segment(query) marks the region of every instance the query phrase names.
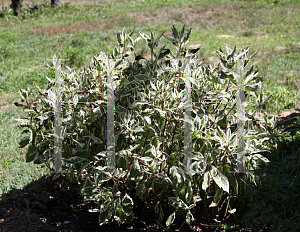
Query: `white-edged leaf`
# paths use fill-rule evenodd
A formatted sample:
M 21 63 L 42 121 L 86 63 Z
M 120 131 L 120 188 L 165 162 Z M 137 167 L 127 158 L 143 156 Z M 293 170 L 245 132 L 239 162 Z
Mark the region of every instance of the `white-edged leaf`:
M 78 100 L 78 95 L 75 95 L 73 100 L 74 100 L 73 104 L 74 104 L 75 107 L 78 103 L 79 99 Z
M 145 116 L 144 118 L 148 124 L 149 125 L 151 125 L 151 118 L 149 116 Z
M 202 189 L 205 190 L 209 187 L 210 183 L 210 175 L 209 171 L 208 171 L 204 173 L 204 180 L 202 184 Z
M 229 182 L 227 177 L 219 171 L 216 167 L 212 166 L 212 168 L 210 172 L 210 173 L 213 178 L 213 179 L 218 186 L 228 193 L 229 193 Z
M 145 162 L 149 162 L 153 161 L 153 158 L 147 157 L 136 157 L 139 159 Z
M 176 212 L 173 212 L 168 218 L 166 222 L 166 226 L 168 227 L 173 224 L 174 220 L 175 220 L 175 216 Z
M 48 92 L 48 96 L 52 102 L 55 102 L 57 98 L 57 96 L 54 92 L 49 89 Z
M 232 214 L 236 212 L 236 208 L 233 209 L 228 211 L 231 215 Z

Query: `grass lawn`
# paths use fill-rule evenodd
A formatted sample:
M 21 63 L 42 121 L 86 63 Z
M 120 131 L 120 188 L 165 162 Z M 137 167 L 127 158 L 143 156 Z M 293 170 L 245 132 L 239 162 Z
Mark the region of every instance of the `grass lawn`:
M 50 0 L 44 1 L 24 1 L 22 11 L 18 17 L 14 17 L 12 12 L 9 8 L 10 0 L 5 0 L 0 3 L 0 183 L 0 195 L 14 188 L 22 188 L 28 183 L 41 177 L 46 171 L 42 166 L 25 163 L 26 148 L 20 149 L 18 144 L 22 137 L 22 128 L 17 128 L 18 122 L 14 120 L 21 117 L 26 113 L 12 104 L 16 101 L 20 102 L 19 89 L 28 87 L 33 88 L 33 81 L 41 88 L 45 88 L 48 82 L 45 76 L 54 78 L 54 73 L 45 67 L 46 63 L 52 67 L 51 57 L 55 54 L 68 59 L 64 62 L 67 66 L 78 69 L 89 65 L 93 56 L 98 54 L 102 50 L 109 53 L 116 44 L 115 34 L 125 26 L 127 31 L 135 29 L 134 38 L 138 36 L 138 31 L 146 32 L 155 31 L 157 34 L 167 29 L 166 36 L 171 34 L 171 25 L 193 27 L 192 35 L 188 46 L 192 47 L 201 46 L 201 57 L 208 63 L 216 62 L 216 49 L 226 50 L 226 45 L 232 47 L 236 45 L 238 50 L 251 46 L 251 53 L 260 50 L 255 57 L 255 64 L 263 78 L 263 91 L 265 95 L 274 94 L 266 106 L 266 111 L 271 114 L 276 114 L 288 109 L 300 108 L 300 0 L 268 0 L 248 1 L 226 0 L 192 0 L 188 1 L 174 0 L 113 0 L 83 1 L 79 0 L 65 1 L 60 0 L 58 7 L 54 9 L 50 7 Z M 293 210 L 292 205 L 288 205 L 284 210 L 275 207 L 269 212 L 257 208 L 254 201 L 253 214 L 248 218 L 257 217 L 258 223 L 265 220 L 266 223 L 283 226 L 289 223 L 300 227 L 300 217 Z M 299 178 L 291 176 L 299 174 L 299 166 L 300 152 L 295 148 L 291 152 L 292 144 L 285 149 L 293 161 L 291 165 L 296 168 L 291 172 L 281 165 L 286 162 L 278 153 L 277 166 L 275 176 L 269 183 L 277 183 L 283 173 L 289 173 L 290 183 L 294 184 L 289 188 L 298 189 L 295 196 L 299 196 Z M 146 55 L 150 53 L 141 45 L 137 48 Z M 260 211 L 270 216 L 266 219 L 259 215 Z M 287 187 L 281 194 L 283 196 L 289 191 Z M 279 190 L 283 191 L 282 186 L 273 185 Z M 286 140 L 298 141 L 287 136 Z M 272 221 L 271 216 L 280 218 Z M 295 215 L 290 217 L 290 209 Z M 262 194 L 268 201 L 268 195 Z M 272 200 L 271 204 L 277 204 Z

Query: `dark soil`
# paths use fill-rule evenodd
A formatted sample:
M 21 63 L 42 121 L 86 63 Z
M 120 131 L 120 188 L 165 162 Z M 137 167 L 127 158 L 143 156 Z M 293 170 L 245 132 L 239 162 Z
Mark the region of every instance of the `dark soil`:
M 121 225 L 120 227 L 116 221 L 109 223 L 111 224 L 100 227 L 98 223 L 98 219 L 99 213 L 92 213 L 87 210 L 93 208 L 92 206 L 83 204 L 83 199 L 78 190 L 79 185 L 65 182 L 62 176 L 52 181 L 54 174 L 48 177 L 44 176 L 38 180 L 26 185 L 22 190 L 18 189 L 14 189 L 7 193 L 2 195 L 2 199 L 0 202 L 0 232 L 29 232 L 33 231 L 62 232 L 97 232 L 102 231 L 109 232 L 116 231 L 120 232 L 125 231 L 163 231 L 163 229 L 155 220 L 155 216 L 146 212 L 136 217 L 131 225 Z M 205 226 L 199 222 L 204 222 L 203 204 L 198 201 L 196 212 L 192 213 L 195 219 L 190 225 L 184 224 L 181 231 L 206 231 Z M 185 219 L 185 215 L 177 215 L 174 224 L 170 227 L 168 231 L 178 231 L 182 223 Z M 172 212 L 170 208 L 165 211 L 165 218 L 162 224 L 163 226 L 166 219 Z M 252 231 L 250 230 L 238 229 L 237 231 Z M 211 225 L 210 227 L 215 229 L 219 227 Z

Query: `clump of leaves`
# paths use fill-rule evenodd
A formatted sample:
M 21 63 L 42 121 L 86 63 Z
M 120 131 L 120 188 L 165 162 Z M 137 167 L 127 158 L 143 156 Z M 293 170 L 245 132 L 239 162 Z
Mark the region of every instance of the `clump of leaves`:
M 72 171 L 67 177 L 77 182 L 81 173 L 88 174 L 81 192 L 84 196 L 85 203 L 94 202 L 99 207 L 91 211 L 99 212 L 99 224 L 104 225 L 115 219 L 120 225 L 125 222 L 131 223 L 134 217 L 146 210 L 153 210 L 159 223 L 164 220 L 167 227 L 172 225 L 177 214 L 185 213 L 188 225 L 193 218 L 192 209 L 196 206 L 194 196 L 197 192 L 203 200 L 206 213 L 217 208 L 223 209 L 223 214 L 213 214 L 220 223 L 236 211 L 233 199 L 240 193 L 238 179 L 234 172 L 236 164 L 235 151 L 237 110 L 235 106 L 237 100 L 239 69 L 246 70 L 253 56 L 248 56 L 249 47 L 239 53 L 234 49 L 227 48 L 227 52 L 217 51 L 221 62 L 216 66 L 204 66 L 197 57 L 198 49 L 187 50 L 185 46 L 189 41 L 192 29 L 183 28 L 179 30 L 173 26 L 172 31 L 173 38 L 164 36 L 164 32 L 156 36 L 154 32 L 148 35 L 139 31 L 140 37 L 133 39 L 133 32 L 127 33 L 125 29 L 117 34 L 118 45 L 113 50 L 111 54 L 101 53 L 93 58 L 94 66 L 77 73 L 69 68 L 69 73 L 63 72 L 62 102 L 74 102 L 63 106 L 63 131 L 62 154 L 63 168 Z M 51 170 L 53 161 L 54 136 L 53 129 L 54 112 L 53 107 L 56 100 L 54 92 L 54 80 L 48 79 L 50 83 L 47 90 L 41 90 L 37 85 L 38 94 L 31 97 L 31 90 L 21 90 L 21 96 L 27 105 L 22 105 L 30 115 L 22 124 L 30 135 L 22 139 L 19 146 L 23 147 L 29 144 L 26 156 L 26 162 L 45 163 Z M 243 106 L 247 109 L 246 116 L 245 154 L 246 160 L 246 170 L 255 169 L 259 163 L 269 161 L 261 153 L 266 147 L 263 142 L 268 139 L 267 129 L 261 125 L 253 125 L 254 116 L 266 100 L 258 90 L 261 86 L 261 79 L 252 66 L 243 75 L 246 94 L 253 97 L 251 103 L 244 102 Z M 101 101 L 107 101 L 108 75 L 113 75 L 115 94 L 115 147 L 116 157 L 115 169 L 112 173 L 107 170 L 106 129 L 107 108 Z M 185 163 L 183 127 L 185 121 L 184 108 L 186 79 L 191 80 L 193 102 L 214 101 L 220 104 L 192 104 L 190 122 L 193 128 L 192 139 L 193 149 L 189 165 Z M 150 60 L 135 52 L 136 44 L 143 40 L 146 42 L 151 54 Z M 159 48 L 159 41 L 164 38 L 176 45 L 176 51 L 172 51 L 164 45 Z M 269 127 L 274 127 L 275 120 L 263 119 Z M 211 205 L 207 204 L 207 196 L 214 196 Z M 95 104 L 76 104 L 83 101 Z

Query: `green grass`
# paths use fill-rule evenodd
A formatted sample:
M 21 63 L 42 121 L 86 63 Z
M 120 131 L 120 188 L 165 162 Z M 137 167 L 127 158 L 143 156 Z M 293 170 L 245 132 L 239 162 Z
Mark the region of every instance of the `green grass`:
M 22 129 L 17 127 L 18 122 L 13 119 L 17 118 L 21 118 L 24 113 L 21 109 L 14 107 L 9 106 L 18 96 L 9 97 L 5 96 L 8 101 L 9 107 L 4 111 L 0 111 L 0 119 L 1 123 L 0 132 L 0 152 L 1 156 L 0 163 L 0 194 L 7 192 L 14 188 L 21 188 L 32 181 L 35 180 L 45 173 L 46 170 L 43 170 L 39 165 L 35 165 L 31 163 L 24 165 L 25 161 L 25 149 L 20 149 L 18 145 L 21 137 Z M 1 101 L 0 107 L 3 102 Z
M 39 166 L 25 163 L 26 148 L 18 149 L 18 143 L 23 136 L 21 128 L 15 127 L 19 124 L 14 119 L 22 116 L 23 112 L 12 104 L 20 99 L 18 92 L 19 88 L 32 87 L 34 82 L 43 89 L 48 83 L 46 76 L 53 78 L 55 73 L 45 67 L 45 63 L 52 66 L 52 61 L 47 59 L 52 58 L 54 54 L 70 59 L 64 63 L 73 68 L 80 68 L 89 65 L 93 55 L 97 55 L 101 50 L 108 52 L 116 45 L 115 34 L 125 26 L 127 31 L 135 29 L 134 37 L 138 37 L 138 30 L 148 33 L 153 30 L 157 33 L 167 30 L 168 34 L 172 25 L 180 26 L 184 24 L 194 29 L 189 44 L 201 44 L 201 56 L 207 62 L 217 55 L 214 51 L 220 48 L 225 49 L 226 44 L 232 47 L 236 44 L 239 50 L 250 45 L 252 53 L 259 49 L 254 62 L 264 79 L 263 91 L 268 94 L 274 94 L 266 108 L 268 113 L 278 113 L 286 109 L 299 108 L 300 74 L 300 0 L 267 0 L 247 1 L 225 0 L 198 0 L 190 1 L 168 0 L 153 0 L 149 1 L 135 0 L 96 1 L 93 5 L 79 4 L 61 4 L 55 9 L 50 8 L 48 0 L 41 7 L 40 2 L 35 10 L 33 4 L 29 4 L 29 8 L 24 8 L 18 18 L 13 17 L 13 12 L 9 10 L 7 1 L 0 11 L 0 139 L 0 194 L 15 188 L 22 188 L 28 183 L 40 177 L 46 171 Z M 144 45 L 140 45 L 138 49 L 143 50 Z M 2 110 L 1 106 L 9 106 Z M 294 161 L 299 165 L 299 159 Z

